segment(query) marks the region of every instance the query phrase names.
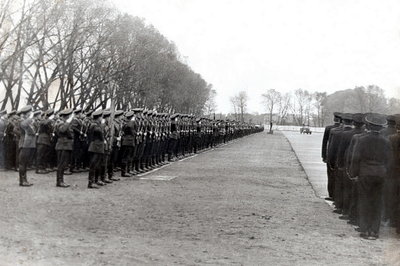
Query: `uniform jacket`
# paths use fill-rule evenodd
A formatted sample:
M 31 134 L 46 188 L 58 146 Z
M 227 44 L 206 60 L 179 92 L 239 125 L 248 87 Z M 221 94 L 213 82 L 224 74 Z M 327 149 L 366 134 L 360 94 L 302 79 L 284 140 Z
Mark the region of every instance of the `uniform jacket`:
M 344 168 L 345 166 L 346 159 L 345 155 L 347 150 L 349 147 L 352 138 L 354 134 L 358 133 L 362 133 L 350 127 L 344 127 L 344 128 L 340 135 L 340 140 L 339 145 L 337 151 L 336 160 L 336 164 L 338 168 Z
M 345 154 L 345 167 L 350 175 L 352 177 L 356 177 L 352 174 L 351 170 L 351 166 L 353 158 L 354 148 L 358 141 L 360 137 L 367 133 L 366 132 L 364 128 L 364 127 L 360 128 L 356 128 L 354 129 L 356 133 L 352 136 L 349 146 L 346 151 Z
M 57 141 L 55 149 L 58 150 L 68 150 L 72 151 L 73 149 L 74 138 L 73 131 L 71 127 L 71 123 L 69 123 L 65 121 L 60 120 L 58 121 L 57 121 L 55 126 L 55 130 L 57 137 Z
M 123 125 L 122 129 L 123 133 L 122 142 L 122 146 L 135 146 L 136 133 L 135 128 L 135 122 L 133 121 L 128 121 L 127 123 Z
M 100 122 L 96 121 L 94 121 L 90 124 L 89 129 L 89 140 L 90 142 L 88 150 L 89 152 L 96 153 L 104 154 L 105 149 L 105 145 L 104 132 Z
M 24 138 L 22 139 L 21 137 L 22 143 L 21 149 L 22 148 L 36 148 L 36 134 L 35 129 L 33 125 L 33 119 L 29 118 L 22 120 L 20 124 L 21 132 L 22 133 L 24 134 Z
M 74 141 L 79 141 L 82 136 L 84 128 L 83 127 L 83 121 L 79 118 L 75 117 L 71 122 L 71 127 L 74 133 Z
M 8 142 L 12 142 L 15 141 L 14 131 L 15 123 L 15 117 L 13 120 L 12 116 L 8 121 L 7 128 L 6 126 L 5 134 L 7 135 L 6 138 Z
M 101 125 L 103 131 L 104 139 L 104 152 L 109 154 L 110 150 L 111 127 L 106 123 L 102 124 Z
M 328 141 L 329 141 L 330 133 L 331 129 L 332 129 L 339 126 L 339 124 L 333 124 L 335 125 L 330 125 L 326 127 L 324 132 L 322 144 L 321 155 L 323 160 L 326 161 L 327 159 Z
M 385 178 L 392 163 L 393 156 L 392 152 L 392 148 L 388 139 L 384 136 L 378 132 L 374 131 L 370 131 L 360 136 L 354 148 L 351 170 L 354 176 L 358 176 L 363 177 L 369 176 Z
M 330 129 L 330 134 L 328 142 L 327 159 L 328 166 L 332 168 L 337 168 L 337 153 L 341 138 L 341 134 L 343 130 L 342 126 Z
M 8 126 L 8 121 L 6 119 L 2 118 L 0 118 L 0 141 L 2 141 L 4 136 L 6 132 L 7 124 Z
M 173 122 L 171 125 L 171 132 L 170 137 L 171 139 L 175 139 L 176 140 L 180 138 L 180 135 L 178 129 L 178 125 L 175 123 L 177 122 Z
M 53 129 L 52 124 L 53 121 L 47 118 L 39 122 L 39 128 L 38 132 L 39 134 L 37 140 L 37 144 L 40 144 L 49 146 L 53 145 L 51 143 L 51 134 Z
M 114 122 L 114 127 L 113 144 L 112 142 L 113 147 L 120 146 L 122 138 L 121 136 L 122 132 L 122 127 L 121 129 L 122 124 L 120 120 L 116 119 Z M 119 138 L 121 138 L 120 140 L 119 142 L 118 139 Z
M 389 139 L 392 147 L 393 155 L 393 162 L 391 170 L 392 177 L 399 178 L 400 178 L 400 137 L 400 133 L 396 133 L 396 134 L 389 136 Z

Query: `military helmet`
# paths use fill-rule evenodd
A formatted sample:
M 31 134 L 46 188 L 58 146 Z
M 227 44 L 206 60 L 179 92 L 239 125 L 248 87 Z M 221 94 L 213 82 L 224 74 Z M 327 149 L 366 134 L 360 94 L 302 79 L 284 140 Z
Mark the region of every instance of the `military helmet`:
M 29 112 L 33 110 L 32 106 L 31 105 L 27 105 L 29 106 L 26 106 L 19 110 L 20 115 L 21 114 L 24 114 Z
M 121 116 L 123 113 L 124 115 L 124 111 L 122 110 L 116 110 L 114 116 L 117 117 Z
M 95 118 L 101 116 L 102 116 L 103 112 L 103 110 L 98 110 L 92 113 L 92 117 Z
M 65 116 L 70 115 L 73 111 L 73 109 L 72 109 L 68 108 L 70 109 L 65 109 L 59 112 L 60 117 L 61 116 Z
M 131 118 L 134 114 L 134 112 L 133 111 L 129 111 L 125 113 L 125 117 L 127 118 Z
M 109 117 L 111 115 L 111 111 L 109 110 L 104 110 L 102 114 L 103 117 L 106 118 L 104 117 Z

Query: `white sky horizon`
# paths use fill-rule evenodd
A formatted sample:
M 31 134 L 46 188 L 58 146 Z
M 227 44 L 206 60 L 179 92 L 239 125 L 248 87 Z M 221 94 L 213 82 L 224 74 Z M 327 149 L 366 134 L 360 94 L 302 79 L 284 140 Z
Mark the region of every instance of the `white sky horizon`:
M 318 91 L 330 93 L 340 90 L 351 89 L 356 86 L 379 85 L 388 97 L 400 97 L 400 1 L 392 0 L 291 0 L 273 1 L 251 0 L 247 1 L 233 0 L 110 0 L 118 9 L 129 14 L 144 18 L 146 23 L 154 25 L 166 38 L 175 43 L 180 53 L 190 67 L 204 78 L 217 92 L 217 113 L 226 113 L 234 111 L 229 99 L 243 89 L 249 95 L 248 112 L 266 112 L 261 103 L 261 94 L 269 89 L 275 89 L 285 93 L 301 88 L 313 92 Z

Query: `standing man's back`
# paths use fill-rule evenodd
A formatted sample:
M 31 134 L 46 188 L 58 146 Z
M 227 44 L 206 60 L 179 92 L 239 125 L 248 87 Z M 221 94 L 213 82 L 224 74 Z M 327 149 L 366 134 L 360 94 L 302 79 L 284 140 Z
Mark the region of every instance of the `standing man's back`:
M 334 115 L 334 125 L 330 125 L 325 128 L 322 144 L 321 152 L 321 156 L 324 163 L 327 163 L 327 156 L 328 152 L 328 148 L 330 135 L 332 129 L 338 127 L 340 124 L 340 113 L 335 112 Z M 334 179 L 332 171 L 329 166 L 328 163 L 327 166 L 328 186 L 328 191 L 329 197 L 328 199 L 332 200 L 334 195 Z

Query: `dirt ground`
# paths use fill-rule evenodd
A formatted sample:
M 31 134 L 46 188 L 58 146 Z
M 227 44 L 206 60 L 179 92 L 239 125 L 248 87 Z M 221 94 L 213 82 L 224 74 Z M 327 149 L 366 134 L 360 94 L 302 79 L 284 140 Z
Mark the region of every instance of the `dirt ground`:
M 340 219 L 324 201 L 315 196 L 298 161 L 289 144 L 282 134 L 259 133 L 191 158 L 171 164 L 138 180 L 126 178 L 98 190 L 87 190 L 87 173 L 65 177 L 71 188 L 65 189 L 55 188 L 55 173 L 40 176 L 29 171 L 28 176 L 34 184 L 30 189 L 17 186 L 17 172 L 0 172 L 0 265 L 231 265 L 379 265 L 400 263 L 400 242 L 394 234 L 374 241 L 361 239 L 353 227 Z M 166 182 L 151 179 L 172 179 Z

